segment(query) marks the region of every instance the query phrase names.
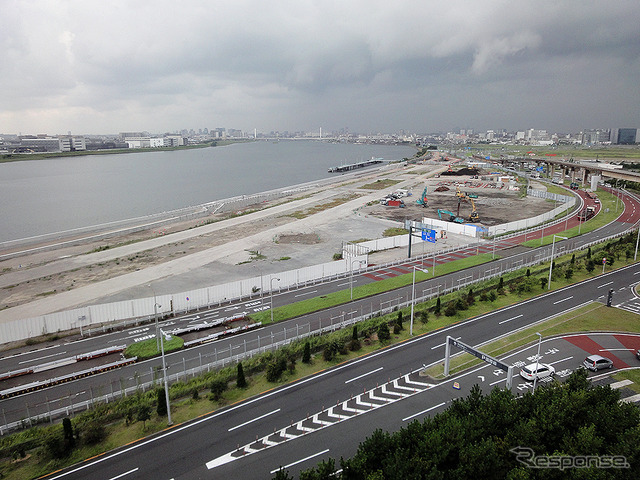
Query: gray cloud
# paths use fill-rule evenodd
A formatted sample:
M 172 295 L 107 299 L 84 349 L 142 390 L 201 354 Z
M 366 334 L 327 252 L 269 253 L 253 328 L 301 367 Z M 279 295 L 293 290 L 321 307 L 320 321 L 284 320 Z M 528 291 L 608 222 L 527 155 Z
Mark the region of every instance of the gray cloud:
M 0 64 L 1 91 L 0 132 L 60 132 L 93 133 L 129 130 L 170 131 L 175 129 L 223 126 L 251 130 L 335 129 L 346 126 L 353 131 L 434 131 L 466 125 L 477 129 L 538 127 L 561 131 L 627 125 L 638 126 L 640 62 L 640 3 L 624 0 L 609 2 L 564 0 L 532 2 L 478 1 L 303 1 L 171 2 L 164 0 L 150 2 L 77 0 L 43 1 L 5 1 L 0 43 L 4 59 Z

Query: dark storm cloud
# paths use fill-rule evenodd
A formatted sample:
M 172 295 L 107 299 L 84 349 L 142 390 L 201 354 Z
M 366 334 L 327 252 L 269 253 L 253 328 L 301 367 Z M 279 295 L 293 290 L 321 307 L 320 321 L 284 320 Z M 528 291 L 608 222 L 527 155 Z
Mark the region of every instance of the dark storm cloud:
M 331 129 L 349 126 L 352 131 L 444 130 L 460 124 L 475 128 L 545 128 L 549 130 L 576 130 L 587 127 L 637 126 L 640 95 L 636 80 L 640 77 L 640 7 L 637 2 L 557 1 L 526 2 L 486 1 L 308 1 L 240 2 L 28 1 L 13 0 L 4 4 L 0 44 L 5 61 L 0 63 L 3 81 L 0 132 L 65 132 L 92 133 L 131 130 L 168 131 L 186 127 L 223 127 L 266 130 Z

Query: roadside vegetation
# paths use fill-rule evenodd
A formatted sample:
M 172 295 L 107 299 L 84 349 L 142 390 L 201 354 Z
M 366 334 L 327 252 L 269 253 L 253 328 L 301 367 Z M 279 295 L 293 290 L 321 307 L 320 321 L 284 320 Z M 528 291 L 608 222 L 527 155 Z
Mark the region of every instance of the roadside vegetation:
M 568 377 L 564 384 L 551 384 L 519 397 L 510 391 L 496 388 L 484 395 L 477 385 L 466 398 L 456 400 L 443 412 L 420 421 L 415 420 L 395 433 L 388 433 L 378 429 L 360 444 L 355 455 L 351 459 L 327 460 L 301 473 L 299 479 L 318 480 L 333 478 L 333 473 L 339 468 L 341 480 L 370 479 L 456 478 L 503 479 L 564 478 L 636 479 L 640 461 L 637 444 L 640 410 L 634 405 L 618 402 L 619 393 L 607 387 L 594 386 L 588 381 L 584 370 L 577 370 Z M 592 459 L 616 457 L 620 462 L 615 468 L 592 461 L 587 462 L 585 456 Z M 273 480 L 292 480 L 287 471 L 279 470 Z M 536 460 L 547 461 L 541 465 Z
M 352 327 L 329 334 L 296 341 L 275 352 L 268 352 L 243 361 L 241 367 L 234 365 L 175 383 L 169 389 L 172 417 L 175 424 L 179 424 L 282 385 L 408 339 L 409 308 L 403 308 L 383 316 L 374 316 Z M 166 425 L 166 412 L 163 406 L 164 392 L 159 371 L 157 387 L 105 404 L 99 404 L 58 424 L 47 424 L 47 418 L 31 419 L 40 425 L 28 429 L 29 422 L 25 419 L 24 430 L 0 438 L 0 478 L 15 479 L 33 478 L 95 456 L 164 429 Z M 542 263 L 534 268 L 522 269 L 416 305 L 414 313 L 414 335 L 421 335 L 547 292 L 548 263 Z M 635 234 L 627 235 L 575 254 L 566 255 L 555 260 L 551 288 L 556 289 L 600 274 L 603 256 L 607 258 L 606 270 L 632 263 L 635 246 Z M 546 335 L 576 331 L 580 328 L 623 331 L 637 326 L 637 316 L 627 317 L 626 313 L 595 304 L 545 323 L 544 331 Z M 318 300 L 317 305 L 312 299 L 274 310 L 274 319 L 280 320 L 330 306 L 328 302 L 347 303 L 350 299 L 350 289 Z M 387 290 L 412 283 L 412 273 L 353 289 L 354 299 L 376 294 L 381 285 Z M 532 341 L 531 332 L 523 332 L 521 336 L 507 337 L 490 346 L 490 354 L 499 355 Z M 440 275 L 492 260 L 490 253 L 437 266 L 436 274 Z M 417 271 L 416 281 L 424 280 L 433 274 Z M 457 356 L 458 369 L 469 368 Z M 155 339 L 150 339 L 152 350 L 156 349 Z

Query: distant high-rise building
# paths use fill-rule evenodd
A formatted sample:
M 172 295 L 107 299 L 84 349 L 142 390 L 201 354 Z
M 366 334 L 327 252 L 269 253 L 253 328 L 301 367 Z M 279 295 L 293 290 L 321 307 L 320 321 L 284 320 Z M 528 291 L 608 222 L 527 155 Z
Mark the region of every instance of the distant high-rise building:
M 612 131 L 611 139 L 612 143 L 624 145 L 629 145 L 636 144 L 640 142 L 639 135 L 639 130 L 636 128 L 619 128 Z

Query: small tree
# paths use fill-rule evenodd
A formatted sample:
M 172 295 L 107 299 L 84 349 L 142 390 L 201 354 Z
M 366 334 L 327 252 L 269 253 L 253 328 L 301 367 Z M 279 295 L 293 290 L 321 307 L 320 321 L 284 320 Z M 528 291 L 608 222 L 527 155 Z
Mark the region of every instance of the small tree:
M 62 422 L 63 428 L 63 445 L 64 451 L 68 454 L 75 446 L 75 438 L 73 429 L 71 421 L 68 417 L 65 417 Z
M 350 343 L 349 348 L 352 351 L 356 351 L 360 349 L 361 345 L 360 341 L 358 337 L 357 327 L 355 324 L 352 331 L 352 338 Z
M 302 360 L 303 363 L 309 364 L 311 361 L 310 343 L 307 340 L 304 345 Z
M 247 386 L 247 382 L 244 373 L 242 364 L 240 361 L 237 366 L 237 373 L 236 384 L 237 388 L 246 388 Z
M 146 428 L 146 421 L 150 419 L 151 417 L 151 408 L 150 406 L 145 404 L 146 405 L 141 405 L 138 409 L 136 417 L 138 421 L 142 421 L 143 423 L 143 430 L 147 429 Z
M 403 315 L 402 311 L 399 311 L 397 317 L 395 325 L 397 325 L 397 326 L 399 330 L 403 330 Z
M 420 312 L 419 311 L 419 316 L 420 320 L 423 324 L 427 324 L 429 319 L 429 311 L 425 309 Z
M 570 263 L 573 266 L 575 264 L 575 260 L 576 258 L 575 253 L 574 253 L 571 258 Z
M 383 321 L 379 326 L 377 332 L 378 338 L 380 342 L 384 342 L 389 341 L 391 337 L 388 324 L 387 323 Z
M 531 273 L 529 268 L 527 268 L 526 272 L 526 276 L 529 277 L 530 277 Z
M 565 279 L 569 280 L 573 277 L 573 273 L 574 273 L 572 268 L 567 268 L 565 272 Z
M 454 301 L 450 301 L 447 305 L 444 312 L 445 316 L 449 317 L 453 316 L 457 313 L 456 302 Z
M 488 298 L 490 302 L 494 302 L 497 298 L 497 295 L 495 290 L 491 290 L 488 295 Z
M 213 401 L 219 401 L 223 393 L 227 388 L 227 382 L 220 378 L 216 378 L 210 382 L 210 389 L 211 393 L 210 398 Z
M 435 309 L 434 307 L 434 312 L 436 316 L 439 316 L 441 312 L 441 300 L 439 296 L 438 296 L 436 300 Z
M 504 280 L 502 276 L 499 278 L 499 282 L 497 288 L 497 293 L 500 294 L 504 294 Z
M 589 259 L 591 259 L 591 253 L 592 255 L 591 248 L 592 247 L 588 247 L 586 258 Z
M 470 288 L 467 295 L 466 300 L 467 305 L 470 306 L 474 304 L 475 302 L 475 300 L 474 293 L 472 288 Z
M 162 388 L 156 388 L 156 402 L 157 400 L 156 412 L 158 416 L 163 416 L 167 415 L 167 408 L 166 401 L 165 390 L 162 386 Z
M 547 285 L 548 280 L 546 278 L 542 277 L 541 279 L 540 277 L 540 285 L 541 289 L 544 289 Z

